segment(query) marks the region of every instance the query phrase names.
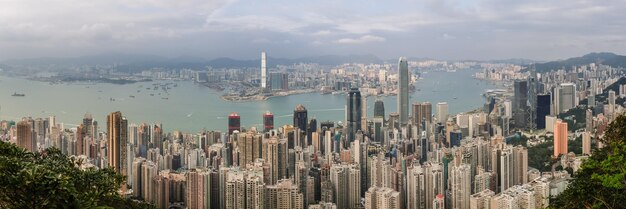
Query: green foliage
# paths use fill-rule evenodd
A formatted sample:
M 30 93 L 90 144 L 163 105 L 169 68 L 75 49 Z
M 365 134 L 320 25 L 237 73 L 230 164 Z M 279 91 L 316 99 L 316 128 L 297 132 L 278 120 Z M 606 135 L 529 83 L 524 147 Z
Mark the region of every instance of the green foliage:
M 581 165 L 581 169 L 574 175 L 574 178 L 569 186 L 563 193 L 556 197 L 551 202 L 551 208 L 624 208 L 624 203 L 626 203 L 626 116 L 619 116 L 615 121 L 611 123 L 602 142 L 606 145 L 604 148 L 594 150 L 593 154 Z
M 547 139 L 546 142 L 528 148 L 528 166 L 537 169 L 542 172 L 546 172 L 551 170 L 552 161 L 553 149 L 553 143 L 551 139 Z
M 116 173 L 110 169 L 101 169 L 89 168 L 82 171 L 79 167 L 83 162 L 65 155 L 55 148 L 50 148 L 40 153 L 31 153 L 10 143 L 0 142 L 0 208 L 132 208 L 154 208 L 151 205 L 139 202 L 134 202 L 120 196 L 118 192 L 124 180 L 123 176 Z

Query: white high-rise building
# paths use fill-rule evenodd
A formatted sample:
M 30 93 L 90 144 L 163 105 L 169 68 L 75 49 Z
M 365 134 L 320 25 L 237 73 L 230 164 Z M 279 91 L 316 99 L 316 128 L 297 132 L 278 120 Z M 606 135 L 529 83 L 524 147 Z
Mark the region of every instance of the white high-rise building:
M 440 123 L 445 124 L 446 120 L 447 122 L 448 114 L 448 103 L 446 102 L 439 102 L 437 105 L 437 121 Z
M 267 88 L 267 79 L 266 56 L 266 52 L 262 52 L 261 57 L 261 87 L 263 88 Z
M 559 86 L 555 88 L 554 103 L 555 115 L 566 111 L 576 106 L 577 105 L 576 92 L 576 85 L 572 83 L 564 83 Z

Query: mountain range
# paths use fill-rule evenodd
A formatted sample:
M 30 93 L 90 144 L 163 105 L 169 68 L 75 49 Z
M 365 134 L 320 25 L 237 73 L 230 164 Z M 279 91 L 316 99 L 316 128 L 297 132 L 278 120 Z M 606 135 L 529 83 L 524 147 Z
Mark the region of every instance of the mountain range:
M 546 72 L 551 70 L 566 69 L 570 69 L 574 66 L 584 65 L 592 63 L 601 64 L 610 66 L 618 68 L 626 68 L 626 56 L 616 54 L 607 52 L 601 52 L 597 53 L 591 53 L 578 57 L 570 58 L 565 60 L 553 61 L 541 63 L 536 63 L 535 68 L 537 72 Z
M 106 54 L 64 58 L 48 57 L 28 59 L 17 59 L 7 60 L 0 62 L 0 68 L 9 68 L 17 66 L 58 66 L 107 65 L 116 64 L 119 70 L 130 71 L 134 71 L 153 68 L 165 68 L 178 69 L 182 68 L 197 69 L 204 69 L 208 66 L 215 68 L 222 68 L 259 67 L 261 58 L 257 59 L 242 60 L 224 57 L 212 59 L 190 56 L 181 56 L 173 58 L 169 58 L 153 55 L 135 54 L 110 53 Z M 544 62 L 539 62 L 527 59 L 490 60 L 484 62 L 518 64 L 527 66 L 534 63 L 535 67 L 538 72 L 545 72 L 550 70 L 569 69 L 573 66 L 595 63 L 618 67 L 626 68 L 626 56 L 616 54 L 607 52 L 600 52 L 598 53 L 590 53 L 579 57 L 575 57 L 563 60 Z M 274 67 L 277 65 L 288 65 L 300 63 L 316 63 L 322 65 L 338 65 L 346 63 L 372 63 L 376 64 L 389 63 L 396 63 L 398 59 L 387 59 L 385 60 L 370 54 L 358 54 L 356 55 L 333 55 L 315 56 L 296 58 L 292 59 L 268 57 L 268 67 Z M 414 61 L 433 60 L 426 58 L 417 58 L 411 57 L 407 59 Z

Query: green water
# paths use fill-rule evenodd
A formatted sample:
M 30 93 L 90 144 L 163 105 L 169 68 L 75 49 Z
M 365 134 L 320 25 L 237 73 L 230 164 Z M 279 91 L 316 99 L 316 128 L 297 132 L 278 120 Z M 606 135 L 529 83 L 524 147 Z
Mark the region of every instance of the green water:
M 274 113 L 276 126 L 293 123 L 291 115 L 296 105 L 301 103 L 309 110 L 309 118 L 314 117 L 319 121 L 331 120 L 336 121 L 344 120 L 345 95 L 322 95 L 314 93 L 271 98 L 265 101 L 231 102 L 220 100 L 220 93 L 188 81 L 173 82 L 179 85 L 169 90 L 167 94 L 161 90 L 146 90 L 146 87 L 152 87 L 152 83 L 164 83 L 168 81 L 145 82 L 125 85 L 105 84 L 60 84 L 52 85 L 48 83 L 0 76 L 0 120 L 15 120 L 25 116 L 40 117 L 56 116 L 58 122 L 70 125 L 81 123 L 84 113 L 90 113 L 103 127 L 106 123 L 106 114 L 120 110 L 130 123 L 162 123 L 167 131 L 177 130 L 195 132 L 203 129 L 210 130 L 227 130 L 227 115 L 231 112 L 238 112 L 242 118 L 242 126 L 247 127 L 255 126 L 261 127 L 263 113 L 268 110 Z M 416 88 L 421 89 L 411 94 L 410 103 L 428 101 L 435 107 L 437 102 L 447 101 L 450 114 L 472 110 L 483 105 L 484 99 L 480 95 L 484 90 L 497 87 L 493 83 L 475 80 L 471 76 L 476 70 L 466 70 L 453 73 L 449 72 L 431 72 L 423 74 L 424 78 L 417 83 Z M 384 97 L 386 114 L 396 110 L 396 97 Z M 368 97 L 368 116 L 373 115 L 374 97 Z M 25 97 L 12 97 L 13 92 L 24 93 Z M 128 97 L 133 94 L 135 98 Z

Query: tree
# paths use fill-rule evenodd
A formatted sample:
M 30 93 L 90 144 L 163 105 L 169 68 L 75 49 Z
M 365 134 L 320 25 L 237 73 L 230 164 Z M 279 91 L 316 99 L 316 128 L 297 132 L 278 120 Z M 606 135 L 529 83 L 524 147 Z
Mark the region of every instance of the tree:
M 76 158 L 66 156 L 58 148 L 49 148 L 41 152 L 32 153 L 7 142 L 0 142 L 0 208 L 131 208 L 154 208 L 154 206 L 141 202 L 137 202 L 120 196 L 118 192 L 124 180 L 123 176 L 110 169 L 99 169 L 93 168 L 81 169 L 82 161 Z
M 626 201 L 626 116 L 621 115 L 610 124 L 602 141 L 606 145 L 603 148 L 594 150 L 593 155 L 588 158 L 581 166 L 568 187 L 562 194 L 552 199 L 550 208 L 623 208 Z

